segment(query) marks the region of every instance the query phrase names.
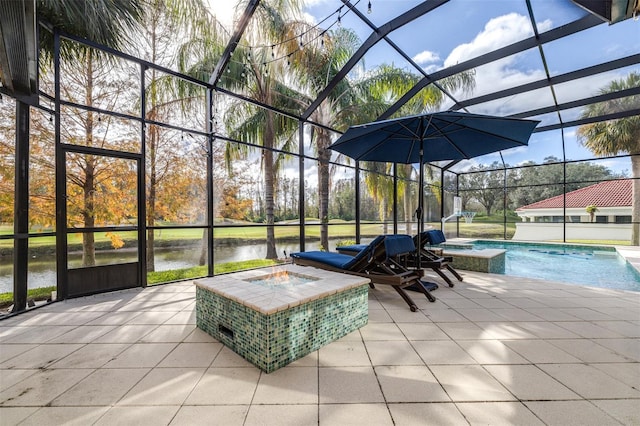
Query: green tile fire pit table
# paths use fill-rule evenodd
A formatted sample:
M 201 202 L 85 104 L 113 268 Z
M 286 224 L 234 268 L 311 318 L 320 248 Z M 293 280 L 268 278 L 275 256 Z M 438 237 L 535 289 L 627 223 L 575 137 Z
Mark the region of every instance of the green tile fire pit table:
M 196 288 L 196 319 L 198 327 L 265 372 L 270 373 L 367 324 L 368 320 L 368 291 L 370 279 L 308 267 L 288 264 L 266 269 L 257 269 L 195 280 Z

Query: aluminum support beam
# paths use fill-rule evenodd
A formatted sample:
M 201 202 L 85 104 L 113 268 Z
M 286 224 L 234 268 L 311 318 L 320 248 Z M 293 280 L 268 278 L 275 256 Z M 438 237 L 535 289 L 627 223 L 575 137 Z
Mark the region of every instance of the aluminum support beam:
M 534 36 L 524 40 L 512 44 L 483 55 L 455 65 L 431 74 L 430 79 L 424 78 L 391 106 L 386 112 L 381 115 L 379 119 L 386 119 L 390 117 L 424 88 L 434 80 L 439 80 L 486 64 L 538 46 L 538 43 L 544 44 L 598 25 L 603 24 L 600 19 L 592 15 L 588 15 L 583 18 L 563 26 L 551 30 L 540 35 L 539 39 Z
M 209 83 L 210 84 L 215 87 L 218 83 L 223 71 L 230 60 L 232 55 L 240 40 L 247 26 L 259 4 L 261 0 L 250 0 L 245 10 L 238 23 L 234 33 L 229 41 L 210 78 Z

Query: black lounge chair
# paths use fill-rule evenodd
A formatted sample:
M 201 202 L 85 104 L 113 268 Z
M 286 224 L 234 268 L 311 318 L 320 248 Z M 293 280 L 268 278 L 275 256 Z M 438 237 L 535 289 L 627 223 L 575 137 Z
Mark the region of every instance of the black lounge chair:
M 391 285 L 409 306 L 413 313 L 418 309 L 416 304 L 406 292 L 405 288 L 411 286 L 424 294 L 430 302 L 435 302 L 435 298 L 421 281 L 421 271 L 409 270 L 395 259 L 399 256 L 415 251 L 415 246 L 410 236 L 404 235 L 383 235 L 378 237 L 354 256 L 337 253 L 318 251 L 292 253 L 291 257 L 294 264 L 309 266 L 332 271 L 365 277 L 371 280 L 370 287 L 375 289 L 375 284 Z
M 426 231 L 421 234 L 421 243 L 423 247 L 420 251 L 421 258 L 419 267 L 432 269 L 435 272 L 447 283 L 449 287 L 453 287 L 454 285 L 450 278 L 444 274 L 443 270 L 447 270 L 453 274 L 460 282 L 462 278 L 449 264 L 453 262 L 453 258 L 449 256 L 440 256 L 425 246 L 428 244 L 435 245 L 445 241 L 443 232 L 436 230 L 431 231 Z M 417 268 L 418 266 L 415 253 L 408 253 L 400 256 L 397 261 L 407 268 Z M 350 245 L 338 247 L 337 251 L 342 254 L 355 255 L 367 246 L 363 244 Z M 414 244 L 417 248 L 417 235 L 413 239 Z
M 452 256 L 443 256 L 431 250 L 432 246 L 438 245 L 446 242 L 446 238 L 444 234 L 441 230 L 430 230 L 421 232 L 420 239 L 420 243 L 422 246 L 420 249 L 421 262 L 423 266 L 432 268 L 442 279 L 446 281 L 450 288 L 454 286 L 450 278 L 444 274 L 443 270 L 448 270 L 458 281 L 463 281 L 462 276 L 450 265 L 453 261 Z M 409 262 L 405 265 L 415 267 L 417 262 L 415 258 L 408 257 Z M 417 247 L 418 241 L 418 236 L 412 238 Z

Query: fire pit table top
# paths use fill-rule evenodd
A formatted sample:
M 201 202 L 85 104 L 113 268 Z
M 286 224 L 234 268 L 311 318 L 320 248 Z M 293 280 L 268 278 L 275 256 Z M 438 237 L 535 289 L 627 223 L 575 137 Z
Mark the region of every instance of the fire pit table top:
M 267 315 L 284 310 L 343 291 L 369 283 L 369 279 L 315 268 L 289 264 L 266 268 L 262 268 L 195 280 L 197 286 L 239 303 L 252 309 Z M 289 276 L 280 280 L 279 275 Z

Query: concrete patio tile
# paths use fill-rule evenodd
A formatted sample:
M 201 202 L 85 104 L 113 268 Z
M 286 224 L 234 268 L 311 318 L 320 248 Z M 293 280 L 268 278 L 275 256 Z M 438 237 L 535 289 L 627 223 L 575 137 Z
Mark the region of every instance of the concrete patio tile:
M 286 366 L 293 367 L 318 367 L 319 364 L 318 359 L 318 350 L 311 353 L 290 363 Z
M 154 367 L 176 347 L 177 343 L 137 343 L 131 345 L 125 350 L 119 354 L 102 367 L 104 368 L 139 368 Z
M 637 389 L 640 389 L 640 363 L 598 363 L 596 364 L 592 364 L 591 366 L 628 385 Z
M 103 366 L 130 346 L 130 344 L 87 344 L 71 354 L 51 365 L 51 368 L 99 368 Z
M 456 311 L 470 321 L 476 322 L 497 321 L 504 321 L 504 318 L 500 316 L 495 313 L 490 309 L 484 308 L 456 308 Z
M 136 343 L 143 337 L 152 331 L 155 327 L 151 325 L 122 325 L 94 340 L 93 343 Z
M 483 338 L 496 339 L 530 339 L 535 337 L 535 336 L 511 322 L 503 322 L 494 321 L 490 322 L 481 322 L 476 325 L 483 329 Z
M 456 406 L 456 404 L 450 403 L 426 403 L 421 404 L 411 403 L 403 404 L 388 404 L 395 426 L 412 426 L 424 424 L 443 425 L 449 425 L 454 426 L 467 424 L 465 419 Z
M 398 323 L 398 327 L 409 341 L 422 340 L 450 340 L 450 337 L 446 335 L 438 325 L 430 323 Z
M 319 426 L 341 425 L 358 426 L 370 426 L 374 425 L 379 426 L 394 425 L 393 421 L 385 404 L 321 404 L 319 408 Z
M 477 309 L 484 308 L 473 300 L 464 297 L 458 298 L 452 298 L 440 300 L 442 303 L 450 308 L 457 310 L 464 309 Z
M 426 366 L 379 366 L 374 368 L 386 401 L 389 402 L 402 402 L 406 403 L 415 402 L 450 402 L 451 400 L 432 374 Z
M 573 363 L 580 362 L 580 360 L 555 346 L 552 344 L 544 340 L 505 340 L 503 343 L 534 364 L 545 363 Z
M 583 364 L 543 364 L 538 366 L 548 374 L 581 396 L 587 399 L 608 398 L 640 398 L 640 390 L 635 389 L 621 381 L 615 379 L 598 369 L 592 366 Z
M 101 316 L 90 322 L 85 325 L 121 325 L 126 324 L 133 319 L 141 314 L 141 312 L 137 312 L 110 312 Z
M 194 426 L 243 426 L 250 405 L 223 405 L 201 406 L 187 406 L 183 405 L 179 410 L 171 422 L 171 426 L 181 426 L 185 425 Z
M 528 362 L 524 358 L 498 340 L 478 340 L 474 341 L 470 340 L 462 340 L 457 342 L 460 346 L 480 364 L 522 364 Z
M 625 337 L 608 328 L 598 326 L 594 323 L 585 321 L 565 321 L 563 322 L 555 322 L 559 326 L 567 329 L 581 337 L 588 338 L 618 338 Z
M 118 403 L 118 405 L 181 405 L 196 385 L 206 370 L 205 368 L 157 368 L 152 370 L 133 387 Z
M 365 345 L 371 361 L 371 365 L 424 365 L 423 361 L 414 348 L 408 341 L 393 341 L 393 343 L 386 341 L 367 341 Z
M 372 309 L 370 308 L 368 312 L 368 320 L 369 324 L 376 323 L 392 323 L 393 320 L 385 309 Z
M 13 335 L 3 340 L 3 343 L 16 344 L 43 344 L 76 328 L 76 326 L 52 325 L 44 325 L 40 326 L 34 326 L 24 327 L 24 332 Z
M 223 347 L 223 343 L 180 343 L 157 365 L 161 368 L 172 367 L 209 367 L 217 355 Z
M 636 338 L 640 338 L 640 323 L 631 321 L 622 321 L 619 320 L 615 321 L 597 321 L 597 325 L 611 330 L 625 337 Z M 640 318 L 640 312 L 637 317 Z
M 172 325 L 185 324 L 196 325 L 196 314 L 195 310 L 183 311 L 177 313 L 162 324 L 166 325 Z
M 51 401 L 90 374 L 94 370 L 82 369 L 65 370 L 63 369 L 53 369 L 49 370 L 43 370 L 31 375 L 20 382 L 0 392 L 0 406 L 47 406 Z
M 363 340 L 368 341 L 387 341 L 391 340 L 400 341 L 406 341 L 406 337 L 404 335 L 395 323 L 370 323 L 359 329 Z
M 143 312 L 139 315 L 126 322 L 130 325 L 160 325 L 165 323 L 177 314 L 174 312 L 169 312 L 150 311 L 146 312 Z
M 0 407 L 0 423 L 4 426 L 16 425 L 18 424 L 31 415 L 39 409 L 38 407 Z
M 577 320 L 577 318 L 565 312 L 559 310 L 555 308 L 548 307 L 542 308 L 537 308 L 524 308 L 529 312 L 538 317 L 546 321 L 573 321 Z
M 546 308 L 546 305 L 533 298 L 529 297 L 502 297 L 501 299 L 507 303 L 518 308 L 524 309 L 535 308 Z
M 602 410 L 625 425 L 636 425 L 640 424 L 640 409 L 639 400 L 597 400 L 591 401 Z
M 225 368 L 231 368 L 235 367 L 242 368 L 248 367 L 255 368 L 251 363 L 240 356 L 224 345 L 216 357 L 210 367 Z
M 28 377 L 42 370 L 38 369 L 2 369 L 0 372 L 0 391 L 7 389 L 16 384 L 24 380 Z
M 405 304 L 402 309 L 388 309 L 387 312 L 394 322 L 398 323 L 428 323 L 432 322 L 428 316 L 432 303 L 425 300 L 423 301 L 414 296 L 413 298 L 419 308 L 418 312 L 411 312 L 407 305 Z M 422 298 L 424 296 L 418 296 Z
M 601 426 L 614 425 L 619 426 L 619 422 L 587 401 L 552 401 L 540 402 L 528 401 L 523 403 L 547 425 L 554 426 Z
M 323 367 L 338 366 L 370 366 L 371 362 L 364 344 L 361 340 L 359 341 L 339 341 L 333 342 L 323 347 L 318 350 L 319 365 Z
M 41 408 L 35 413 L 27 418 L 21 425 L 30 426 L 55 425 L 70 425 L 83 426 L 92 424 L 105 414 L 109 407 L 45 407 Z
M 171 421 L 180 407 L 178 406 L 139 406 L 133 407 L 117 406 L 108 410 L 95 424 L 95 426 L 120 426 L 143 425 L 168 425 Z
M 441 365 L 429 366 L 437 380 L 441 383 L 444 388 L 453 401 L 507 401 L 516 399 L 513 395 L 479 365 L 459 365 L 453 366 Z
M 593 340 L 585 339 L 556 339 L 552 340 L 549 340 L 549 342 L 586 363 L 615 362 L 627 362 L 629 359 L 616 353 L 612 350 L 600 345 Z
M 508 303 L 500 298 L 493 296 L 495 297 L 489 297 L 485 298 L 479 297 L 474 298 L 474 302 L 484 308 L 490 309 L 492 311 L 503 309 L 509 309 L 514 307 Z
M 195 343 L 200 343 L 219 342 L 207 333 L 202 330 L 196 327 L 182 342 Z
M 453 364 L 477 364 L 477 362 L 454 341 L 416 341 L 411 343 L 426 365 Z
M 10 359 L 18 355 L 29 351 L 38 346 L 37 344 L 11 344 L 1 343 L 2 347 L 0 351 L 0 365 Z
M 184 324 L 180 325 L 160 325 L 151 332 L 142 337 L 141 342 L 155 342 L 159 343 L 176 342 L 181 342 L 194 331 L 196 327 L 192 324 Z
M 279 369 L 269 374 L 261 374 L 252 403 L 253 404 L 317 404 L 318 400 L 318 370 L 314 367 L 291 367 L 287 366 Z
M 501 317 L 498 321 L 503 321 L 505 320 L 514 322 L 517 321 L 541 321 L 542 319 L 524 309 L 518 308 L 506 308 L 504 309 L 492 309 L 492 312 Z
M 112 405 L 117 402 L 151 370 L 147 369 L 141 369 L 111 369 L 107 370 L 103 369 L 96 370 L 52 401 L 51 406 L 89 406 Z
M 89 343 L 116 328 L 118 326 L 110 325 L 98 325 L 96 326 L 79 326 L 72 330 L 49 341 L 48 343 Z
M 564 308 L 560 310 L 579 319 L 586 321 L 598 321 L 603 320 L 603 321 L 616 319 L 609 315 L 599 311 L 595 309 L 584 307 L 578 308 Z
M 385 402 L 376 377 L 372 367 L 345 367 L 325 368 L 321 367 L 319 370 L 319 400 L 320 404 L 332 404 L 337 403 L 341 404 L 358 403 L 374 403 Z
M 444 322 L 468 322 L 468 319 L 461 315 L 454 309 L 448 308 L 450 309 L 432 309 L 425 311 L 425 314 L 428 319 L 435 323 Z
M 318 407 L 315 403 L 312 405 L 251 405 L 243 426 L 314 426 L 318 425 Z
M 75 352 L 83 346 L 82 344 L 44 344 L 37 346 L 30 350 L 12 358 L 0 365 L 0 368 L 6 369 L 11 368 L 22 368 L 26 369 L 45 368 L 49 367 L 56 362 Z
M 484 365 L 485 369 L 508 389 L 512 393 L 521 400 L 558 400 L 581 399 L 581 397 L 557 381 L 534 365 Z
M 462 340 L 466 339 L 475 340 L 488 338 L 485 334 L 483 329 L 471 322 L 465 321 L 467 322 L 439 322 L 437 325 L 446 335 L 455 340 Z
M 210 405 L 233 404 L 250 404 L 256 389 L 261 372 L 253 367 L 248 368 L 209 368 L 204 374 L 184 403 L 186 405 Z
M 479 402 L 477 403 L 456 403 L 457 407 L 464 415 L 470 425 L 544 425 L 544 423 L 539 419 L 521 402 Z
M 594 339 L 594 343 L 595 342 L 614 351 L 619 354 L 631 360 L 638 362 L 640 362 L 640 338 L 628 338 L 626 339 Z
M 525 321 L 523 322 L 520 321 L 513 323 L 517 326 L 531 333 L 536 337 L 544 339 L 567 338 L 578 338 L 580 336 L 554 323 L 546 321 Z

